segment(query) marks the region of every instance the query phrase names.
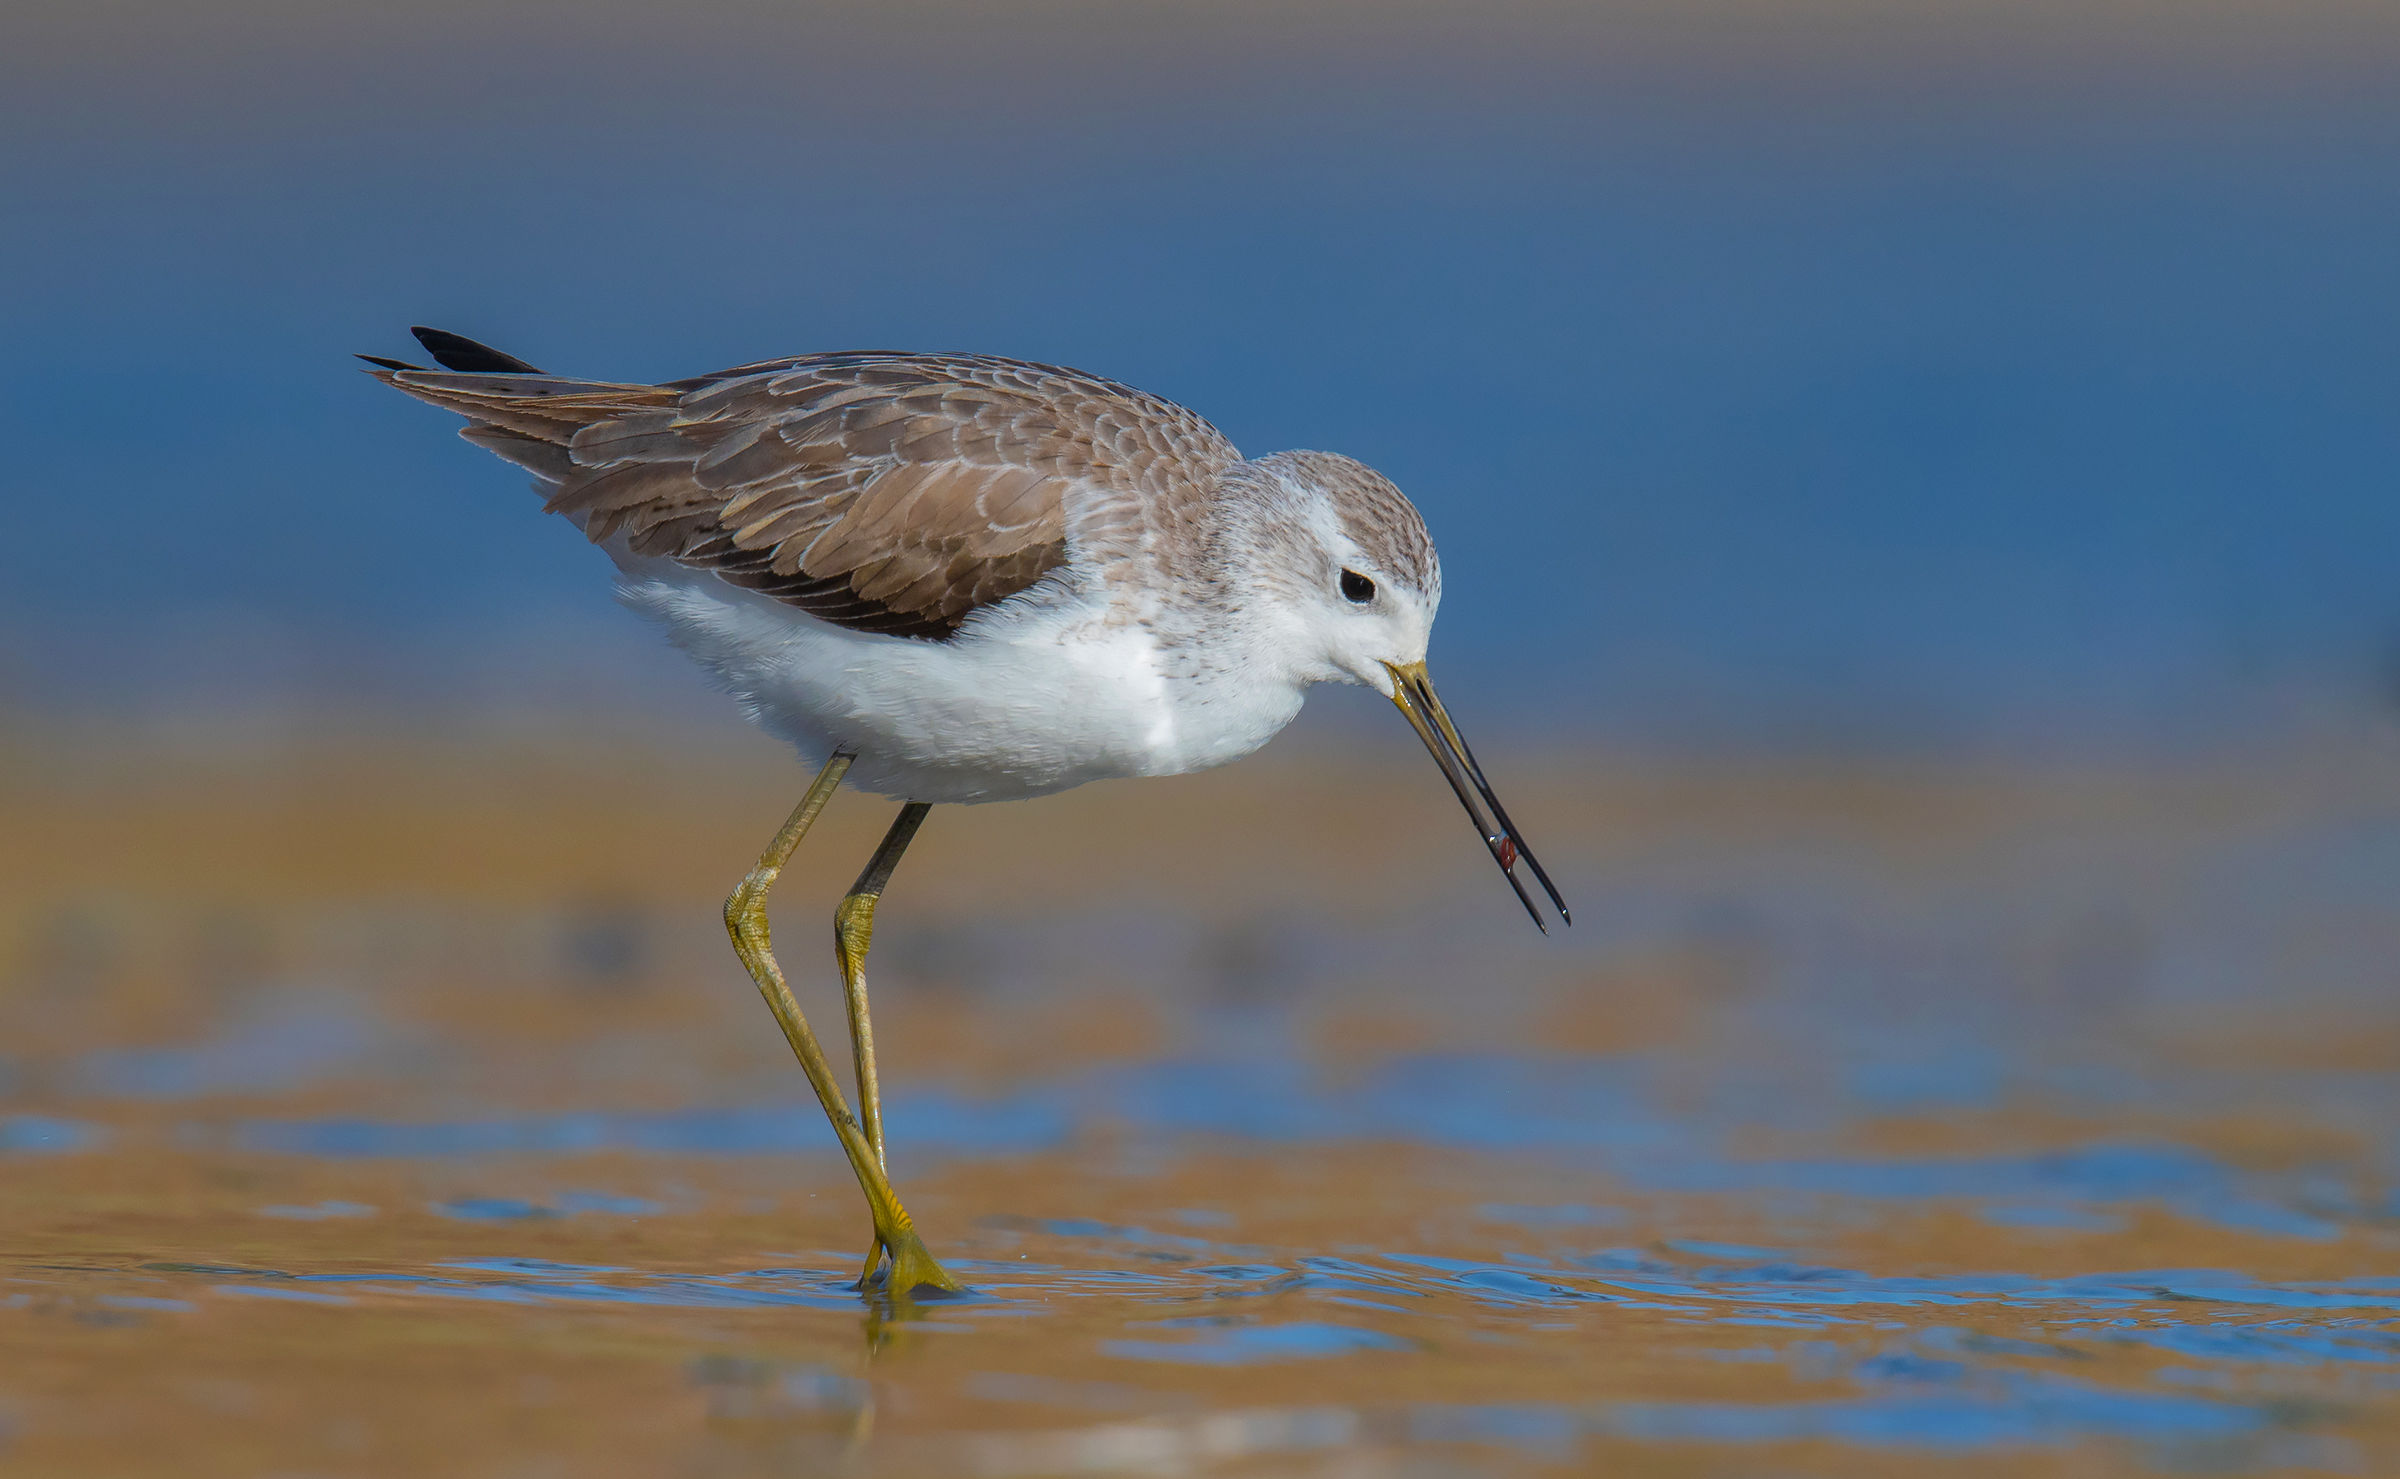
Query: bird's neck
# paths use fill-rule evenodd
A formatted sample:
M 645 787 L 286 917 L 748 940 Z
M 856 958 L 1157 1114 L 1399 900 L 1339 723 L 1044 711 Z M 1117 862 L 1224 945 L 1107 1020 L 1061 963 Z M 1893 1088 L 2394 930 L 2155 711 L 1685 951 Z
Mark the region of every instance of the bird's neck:
M 1224 663 L 1238 666 L 1252 683 L 1283 683 L 1296 691 L 1340 675 L 1309 657 L 1314 645 L 1300 616 L 1308 597 L 1306 582 L 1318 539 L 1310 524 L 1316 513 L 1307 494 L 1247 462 L 1227 471 L 1198 541 L 1199 561 L 1191 576 L 1208 598 L 1185 609 L 1194 630 L 1177 634 Z

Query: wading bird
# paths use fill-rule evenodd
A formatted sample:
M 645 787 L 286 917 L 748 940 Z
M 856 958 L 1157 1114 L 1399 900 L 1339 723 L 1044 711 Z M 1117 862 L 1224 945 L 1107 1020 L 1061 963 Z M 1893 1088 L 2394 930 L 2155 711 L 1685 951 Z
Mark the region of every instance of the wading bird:
M 616 560 L 621 598 L 655 620 L 765 728 L 822 765 L 813 783 L 725 906 L 731 941 L 797 1055 L 867 1197 L 874 1228 L 862 1289 L 890 1255 L 889 1292 L 960 1288 L 927 1250 L 888 1180 L 864 968 L 877 901 L 932 804 L 1033 798 L 1102 778 L 1179 774 L 1226 763 L 1255 751 L 1293 719 L 1312 683 L 1362 683 L 1392 699 L 1432 755 L 1537 927 L 1543 917 L 1516 871 L 1524 863 L 1564 922 L 1568 912 L 1437 697 L 1423 662 L 1442 587 L 1436 550 L 1417 511 L 1389 480 L 1348 457 L 1304 450 L 1245 460 L 1209 422 L 1167 400 L 1072 370 L 993 357 L 871 352 L 800 355 L 657 385 L 564 378 L 452 333 L 414 330 L 440 371 L 366 355 L 378 380 L 467 419 L 463 437 L 532 473 L 548 504 Z M 843 780 L 905 804 L 834 917 L 859 1103 L 854 1115 L 772 952 L 764 899 L 818 814 Z

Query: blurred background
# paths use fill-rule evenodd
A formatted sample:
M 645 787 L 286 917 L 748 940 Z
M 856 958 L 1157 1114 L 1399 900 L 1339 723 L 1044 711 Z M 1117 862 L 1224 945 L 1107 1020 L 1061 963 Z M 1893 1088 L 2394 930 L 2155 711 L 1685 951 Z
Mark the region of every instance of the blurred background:
M 1957 747 L 2121 740 L 2189 744 L 2388 703 L 2400 625 L 2387 559 L 2396 533 L 2394 67 L 2400 23 L 2382 4 L 1748 3 L 1412 5 L 211 5 L 120 4 L 11 7 L 1 234 L 14 525 L 0 572 L 10 705 L 582 702 L 705 710 L 611 608 L 600 562 L 429 415 L 351 374 L 350 352 L 409 353 L 412 321 L 455 327 L 567 372 L 658 379 L 819 347 L 966 348 L 1085 366 L 1199 407 L 1246 450 L 1336 447 L 1386 468 L 1429 514 L 1450 576 L 1442 650 L 1480 710 L 1508 703 L 1586 734 L 1668 743 Z
M 1933 1448 L 1968 1466 L 2370 1470 L 2400 1458 L 2391 1280 L 2400 1273 L 2400 733 L 2400 12 L 2378 0 L 1169 4 L 76 3 L 16 0 L 0 29 L 0 1144 L 15 1272 L 0 1282 L 0 1465 L 315 1463 L 334 1471 L 809 1471 L 831 1445 L 888 1472 L 1196 1472 L 1348 1454 L 1361 1474 L 1430 1443 L 1504 1469 L 1612 1460 L 1693 1472 L 1909 1472 Z M 353 352 L 414 356 L 410 323 L 448 327 L 567 374 L 658 380 L 811 349 L 974 350 L 1080 366 L 1192 405 L 1247 451 L 1338 449 L 1391 474 L 1441 542 L 1448 598 L 1432 660 L 1487 764 L 1578 908 L 1571 934 L 1532 935 L 1404 730 L 1367 695 L 1331 691 L 1268 753 L 1229 772 L 935 816 L 887 904 L 874 967 L 897 1168 L 921 1220 L 1019 1322 L 965 1315 L 902 1376 L 828 1353 L 858 1221 L 798 1079 L 720 938 L 715 909 L 805 779 L 610 596 L 606 563 L 446 419 L 358 375 Z M 831 1027 L 817 930 L 886 814 L 845 800 L 776 896 L 792 968 Z M 700 1321 L 730 1303 L 802 1324 Z

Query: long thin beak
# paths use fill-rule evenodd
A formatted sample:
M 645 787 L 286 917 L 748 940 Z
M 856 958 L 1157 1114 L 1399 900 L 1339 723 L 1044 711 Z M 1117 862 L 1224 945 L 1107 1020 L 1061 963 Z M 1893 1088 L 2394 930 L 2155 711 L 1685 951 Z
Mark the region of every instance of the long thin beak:
M 1571 924 L 1571 916 L 1561 896 L 1494 793 L 1475 758 L 1435 692 L 1424 663 L 1385 664 L 1394 678 L 1393 700 L 1431 754 L 1486 842 L 1487 847 L 1536 926 L 1548 933 L 1542 915 L 1515 870 L 1520 859 L 1528 866 L 1564 924 Z

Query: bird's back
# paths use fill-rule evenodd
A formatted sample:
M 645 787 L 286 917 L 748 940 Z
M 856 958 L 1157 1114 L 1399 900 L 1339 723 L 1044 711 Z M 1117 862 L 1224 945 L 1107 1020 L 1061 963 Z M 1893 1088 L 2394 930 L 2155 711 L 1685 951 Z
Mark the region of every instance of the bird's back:
M 456 336 L 420 334 L 451 369 L 428 370 L 377 360 L 378 379 L 470 420 L 462 435 L 534 473 L 551 509 L 575 519 L 592 541 L 704 571 L 838 627 L 927 640 L 950 638 L 972 617 L 1066 567 L 1122 591 L 1139 592 L 1142 580 L 1111 580 L 1195 545 L 1218 475 L 1240 456 L 1209 422 L 1167 400 L 1075 370 L 993 357 L 870 352 L 795 356 L 655 386 L 554 377 Z

